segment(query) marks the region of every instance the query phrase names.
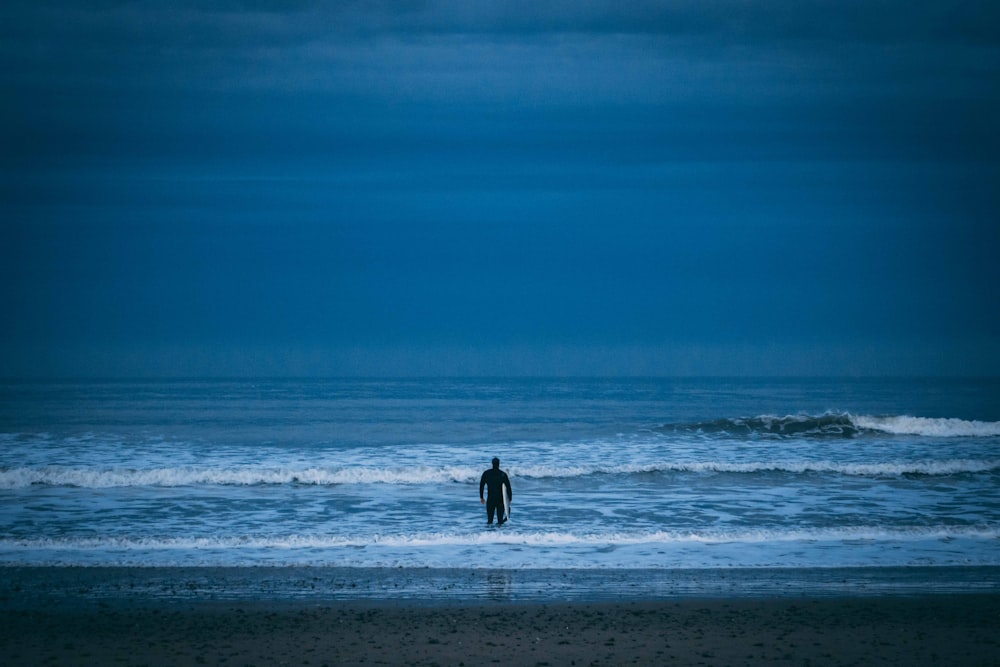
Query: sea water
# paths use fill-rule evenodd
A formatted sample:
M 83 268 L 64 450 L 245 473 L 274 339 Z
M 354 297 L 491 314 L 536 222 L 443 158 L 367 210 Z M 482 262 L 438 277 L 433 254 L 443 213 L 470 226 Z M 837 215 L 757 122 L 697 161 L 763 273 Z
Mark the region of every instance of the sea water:
M 746 568 L 965 567 L 1000 566 L 1000 379 L 801 380 L 693 379 L 333 379 L 329 380 L 221 380 L 80 382 L 6 382 L 0 385 L 0 564 L 175 567 L 326 566 L 341 568 L 439 568 L 637 570 Z M 502 527 L 488 526 L 477 483 L 495 455 L 510 476 L 513 493 L 511 522 Z

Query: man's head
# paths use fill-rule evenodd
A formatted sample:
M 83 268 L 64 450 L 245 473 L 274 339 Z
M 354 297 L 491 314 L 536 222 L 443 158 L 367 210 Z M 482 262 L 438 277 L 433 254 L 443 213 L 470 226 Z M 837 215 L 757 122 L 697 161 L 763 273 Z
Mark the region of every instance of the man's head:
M 498 469 L 500 465 L 500 460 L 496 457 L 492 459 L 492 465 L 494 469 Z

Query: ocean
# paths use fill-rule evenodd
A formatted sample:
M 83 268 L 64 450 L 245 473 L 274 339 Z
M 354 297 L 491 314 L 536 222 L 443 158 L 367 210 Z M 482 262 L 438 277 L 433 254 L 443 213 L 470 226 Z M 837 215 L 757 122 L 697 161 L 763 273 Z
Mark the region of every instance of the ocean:
M 0 385 L 0 566 L 95 566 L 115 568 L 182 568 L 313 567 L 385 572 L 385 568 L 503 571 L 653 572 L 835 570 L 846 568 L 992 568 L 1000 566 L 1000 379 L 264 379 L 77 382 L 5 382 Z M 488 527 L 477 483 L 495 455 L 512 480 L 511 522 Z

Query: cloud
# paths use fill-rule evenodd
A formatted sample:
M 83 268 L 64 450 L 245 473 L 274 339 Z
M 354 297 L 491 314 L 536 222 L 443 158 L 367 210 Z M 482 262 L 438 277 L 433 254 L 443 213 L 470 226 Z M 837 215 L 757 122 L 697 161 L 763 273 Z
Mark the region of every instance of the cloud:
M 665 142 L 686 155 L 714 157 L 727 144 L 735 155 L 762 157 L 761 142 L 835 159 L 843 149 L 927 152 L 988 153 L 1000 145 L 1000 135 L 991 120 L 1000 110 L 1000 94 L 992 83 L 997 67 L 997 37 L 987 27 L 998 11 L 988 2 L 912 8 L 908 3 L 746 2 L 495 2 L 453 2 L 105 2 L 10 2 L 0 12 L 0 82 L 10 102 L 0 114 L 8 154 L 37 156 L 60 150 L 81 153 L 137 151 L 168 155 L 173 147 L 222 153 L 244 146 L 259 154 L 281 149 L 290 154 L 351 151 L 359 142 L 365 152 L 473 145 L 586 144 L 598 137 L 599 157 Z
M 583 44 L 592 44 L 591 63 L 627 55 L 711 62 L 726 60 L 732 66 L 764 57 L 797 54 L 798 60 L 843 55 L 845 49 L 878 48 L 892 59 L 891 48 L 942 48 L 985 56 L 1000 40 L 992 28 L 1000 14 L 994 2 L 920 5 L 902 2 L 771 2 L 764 5 L 736 0 L 724 2 L 530 2 L 518 0 L 473 3 L 456 0 L 429 2 L 180 2 L 13 2 L 5 3 L 0 31 L 6 57 L 28 66 L 21 75 L 36 76 L 49 57 L 51 66 L 71 65 L 68 76 L 80 76 L 80 68 L 95 68 L 116 76 L 150 68 L 186 70 L 192 84 L 203 78 L 213 83 L 219 71 L 230 70 L 235 83 L 241 71 L 249 84 L 260 83 L 253 70 L 271 71 L 276 81 L 289 72 L 323 65 L 346 77 L 353 70 L 364 76 L 384 58 L 403 70 L 434 66 L 488 69 L 506 61 L 514 72 L 534 60 L 552 67 L 578 59 Z M 312 82 L 305 75 L 289 85 L 317 85 L 325 80 L 317 71 Z
M 988 249 L 995 248 L 1000 114 L 998 10 L 994 3 L 807 2 L 598 2 L 330 1 L 34 2 L 11 0 L 0 7 L 0 171 L 0 237 L 7 279 L 1 294 L 20 343 L 59 339 L 66 348 L 103 341 L 109 369 L 120 344 L 134 366 L 152 349 L 163 369 L 196 348 L 228 368 L 259 354 L 274 368 L 324 358 L 328 369 L 407 365 L 425 370 L 451 357 L 468 367 L 523 369 L 516 359 L 552 359 L 552 371 L 660 363 L 658 372 L 719 368 L 766 351 L 772 371 L 801 366 L 825 344 L 843 359 L 887 360 L 880 368 L 904 367 L 887 349 L 903 337 L 925 362 L 936 341 L 994 340 L 999 322 L 988 307 L 1000 278 Z

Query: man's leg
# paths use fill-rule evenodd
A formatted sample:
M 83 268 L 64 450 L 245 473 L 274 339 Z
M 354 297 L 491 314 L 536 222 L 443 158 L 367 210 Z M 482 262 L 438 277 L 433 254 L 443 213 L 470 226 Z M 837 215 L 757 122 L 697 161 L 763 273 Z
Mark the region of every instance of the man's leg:
M 494 514 L 498 509 L 494 498 L 491 497 L 487 499 L 487 506 L 488 524 L 492 525 L 494 518 Z

